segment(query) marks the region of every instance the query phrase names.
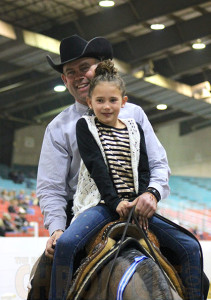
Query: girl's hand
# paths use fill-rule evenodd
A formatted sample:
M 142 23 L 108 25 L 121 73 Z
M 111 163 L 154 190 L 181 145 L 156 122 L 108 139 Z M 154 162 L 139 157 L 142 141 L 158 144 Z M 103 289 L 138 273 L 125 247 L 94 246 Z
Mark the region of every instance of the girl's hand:
M 125 218 L 123 217 L 127 217 L 129 213 L 131 208 L 129 206 L 129 202 L 124 200 L 122 201 L 118 204 L 118 205 L 116 209 L 116 212 L 120 215 L 118 216 Z
M 121 217 L 128 217 L 130 211 L 132 207 L 136 205 L 137 201 L 137 199 L 136 199 L 132 202 L 131 202 L 124 200 L 119 203 L 116 209 L 116 211 L 120 216 Z

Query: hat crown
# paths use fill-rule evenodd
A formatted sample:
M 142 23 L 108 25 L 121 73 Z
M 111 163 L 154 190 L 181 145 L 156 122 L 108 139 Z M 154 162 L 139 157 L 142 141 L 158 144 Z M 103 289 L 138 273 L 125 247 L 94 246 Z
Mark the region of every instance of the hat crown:
M 70 62 L 83 57 L 87 57 L 99 59 L 99 60 L 112 59 L 113 55 L 113 52 L 112 47 L 109 41 L 102 37 L 96 37 L 88 41 L 75 34 L 75 35 L 66 38 L 61 41 L 60 48 L 60 55 L 61 63 L 59 64 L 55 64 L 52 59 L 48 54 L 46 58 L 49 64 L 52 68 L 61 73 L 63 73 L 63 65 Z
M 62 40 L 60 46 L 60 53 L 61 63 L 65 62 L 65 61 L 73 59 L 80 56 L 83 52 L 87 44 L 87 41 L 77 35 L 73 35 Z

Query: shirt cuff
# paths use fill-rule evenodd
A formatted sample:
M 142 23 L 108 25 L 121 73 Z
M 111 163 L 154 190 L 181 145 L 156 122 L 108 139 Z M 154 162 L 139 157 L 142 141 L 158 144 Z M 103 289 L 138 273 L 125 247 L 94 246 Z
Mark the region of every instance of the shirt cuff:
M 163 187 L 159 184 L 154 182 L 150 182 L 148 186 L 149 187 L 155 188 L 159 193 L 161 197 L 161 201 L 162 199 L 166 199 L 169 196 L 170 192 L 169 186 L 166 184 L 165 188 Z
M 50 237 L 56 230 L 60 230 L 65 231 L 66 224 L 63 224 L 65 223 L 61 221 L 63 220 L 58 220 L 50 224 L 48 229 L 49 231 Z

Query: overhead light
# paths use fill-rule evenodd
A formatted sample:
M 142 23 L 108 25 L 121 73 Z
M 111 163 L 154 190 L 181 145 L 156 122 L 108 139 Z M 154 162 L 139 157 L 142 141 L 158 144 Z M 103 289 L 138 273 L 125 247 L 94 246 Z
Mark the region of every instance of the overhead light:
M 57 92 L 64 92 L 66 89 L 67 88 L 63 85 L 58 85 L 54 87 L 54 91 Z
M 192 44 L 192 48 L 198 50 L 204 49 L 206 46 L 204 43 L 199 40 L 196 41 L 196 42 Z
M 151 24 L 150 28 L 153 30 L 161 30 L 165 28 L 165 25 L 163 24 L 156 23 L 158 24 Z
M 159 110 L 166 110 L 167 109 L 167 105 L 165 104 L 159 104 L 155 107 Z
M 103 0 L 105 1 L 100 1 L 99 4 L 101 7 L 111 7 L 115 5 L 115 2 L 113 1 L 107 0 Z

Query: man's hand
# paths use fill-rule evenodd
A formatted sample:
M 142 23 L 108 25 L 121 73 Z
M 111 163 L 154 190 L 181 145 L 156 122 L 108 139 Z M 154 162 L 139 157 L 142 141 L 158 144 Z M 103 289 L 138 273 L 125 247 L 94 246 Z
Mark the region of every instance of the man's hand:
M 155 196 L 148 192 L 145 192 L 134 200 L 135 201 L 129 202 L 128 208 L 133 206 L 136 205 L 135 212 L 136 215 L 140 225 L 146 229 L 148 228 L 148 218 L 152 217 L 155 212 L 157 208 L 157 201 L 155 197 Z
M 47 242 L 45 251 L 45 255 L 50 258 L 53 259 L 54 253 L 55 250 L 54 250 L 56 243 L 57 239 L 63 234 L 63 231 L 61 230 L 56 230 L 48 240 Z
M 146 192 L 144 193 L 135 199 L 136 200 L 137 200 L 136 204 L 135 213 L 139 216 L 145 217 L 148 218 L 152 217 L 155 212 L 157 208 L 157 201 L 155 196 L 148 192 Z

